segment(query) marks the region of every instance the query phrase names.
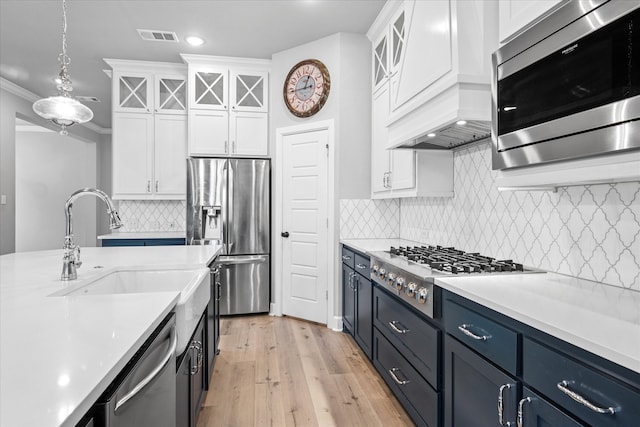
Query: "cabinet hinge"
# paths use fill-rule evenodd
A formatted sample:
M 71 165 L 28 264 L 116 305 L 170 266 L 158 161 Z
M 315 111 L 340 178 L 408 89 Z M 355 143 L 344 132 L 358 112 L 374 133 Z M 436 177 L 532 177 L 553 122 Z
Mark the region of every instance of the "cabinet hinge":
M 326 300 L 328 300 L 328 290 L 325 291 Z
M 329 220 L 330 219 L 326 218 L 326 228 L 330 227 L 329 226 Z
M 329 155 L 329 145 L 327 142 L 326 147 L 326 152 L 328 158 Z

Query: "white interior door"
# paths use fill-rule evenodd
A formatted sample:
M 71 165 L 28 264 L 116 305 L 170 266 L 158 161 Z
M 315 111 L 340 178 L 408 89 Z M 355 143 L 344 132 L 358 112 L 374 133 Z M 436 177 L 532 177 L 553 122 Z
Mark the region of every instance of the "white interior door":
M 282 229 L 283 233 L 282 246 L 283 314 L 321 323 L 327 324 L 328 274 L 328 193 L 327 169 L 328 159 L 327 153 L 329 131 L 327 129 L 283 136 L 282 149 Z

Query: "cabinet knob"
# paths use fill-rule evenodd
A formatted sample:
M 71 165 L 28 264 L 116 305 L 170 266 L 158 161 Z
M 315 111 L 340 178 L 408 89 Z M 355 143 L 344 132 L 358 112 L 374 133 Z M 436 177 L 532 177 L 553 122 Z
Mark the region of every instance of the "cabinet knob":
M 288 233 L 290 232 L 285 232 L 287 231 L 283 232 L 282 231 L 281 236 L 284 238 L 288 238 L 290 234 Z

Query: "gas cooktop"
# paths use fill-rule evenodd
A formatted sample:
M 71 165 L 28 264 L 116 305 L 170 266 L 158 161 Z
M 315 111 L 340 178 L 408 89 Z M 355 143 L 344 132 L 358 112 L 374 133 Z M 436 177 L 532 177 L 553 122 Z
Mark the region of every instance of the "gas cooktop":
M 498 259 L 476 253 L 470 253 L 451 247 L 428 245 L 421 246 L 392 247 L 387 251 L 371 252 L 371 279 L 393 293 L 430 317 L 438 317 L 439 311 L 439 290 L 433 286 L 434 278 L 445 276 L 484 275 L 538 273 L 543 271 L 529 268 L 509 259 Z

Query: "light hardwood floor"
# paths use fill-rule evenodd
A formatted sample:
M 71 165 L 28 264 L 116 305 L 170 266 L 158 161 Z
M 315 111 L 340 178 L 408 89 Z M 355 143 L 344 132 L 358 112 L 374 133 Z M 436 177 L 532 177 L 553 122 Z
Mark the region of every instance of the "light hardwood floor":
M 367 358 L 348 335 L 330 330 L 324 326 L 287 317 L 258 316 L 223 317 L 221 325 L 220 353 L 216 361 L 211 388 L 203 400 L 203 406 L 197 423 L 198 427 L 300 426 L 336 427 L 349 426 L 413 426 L 412 422 Z

